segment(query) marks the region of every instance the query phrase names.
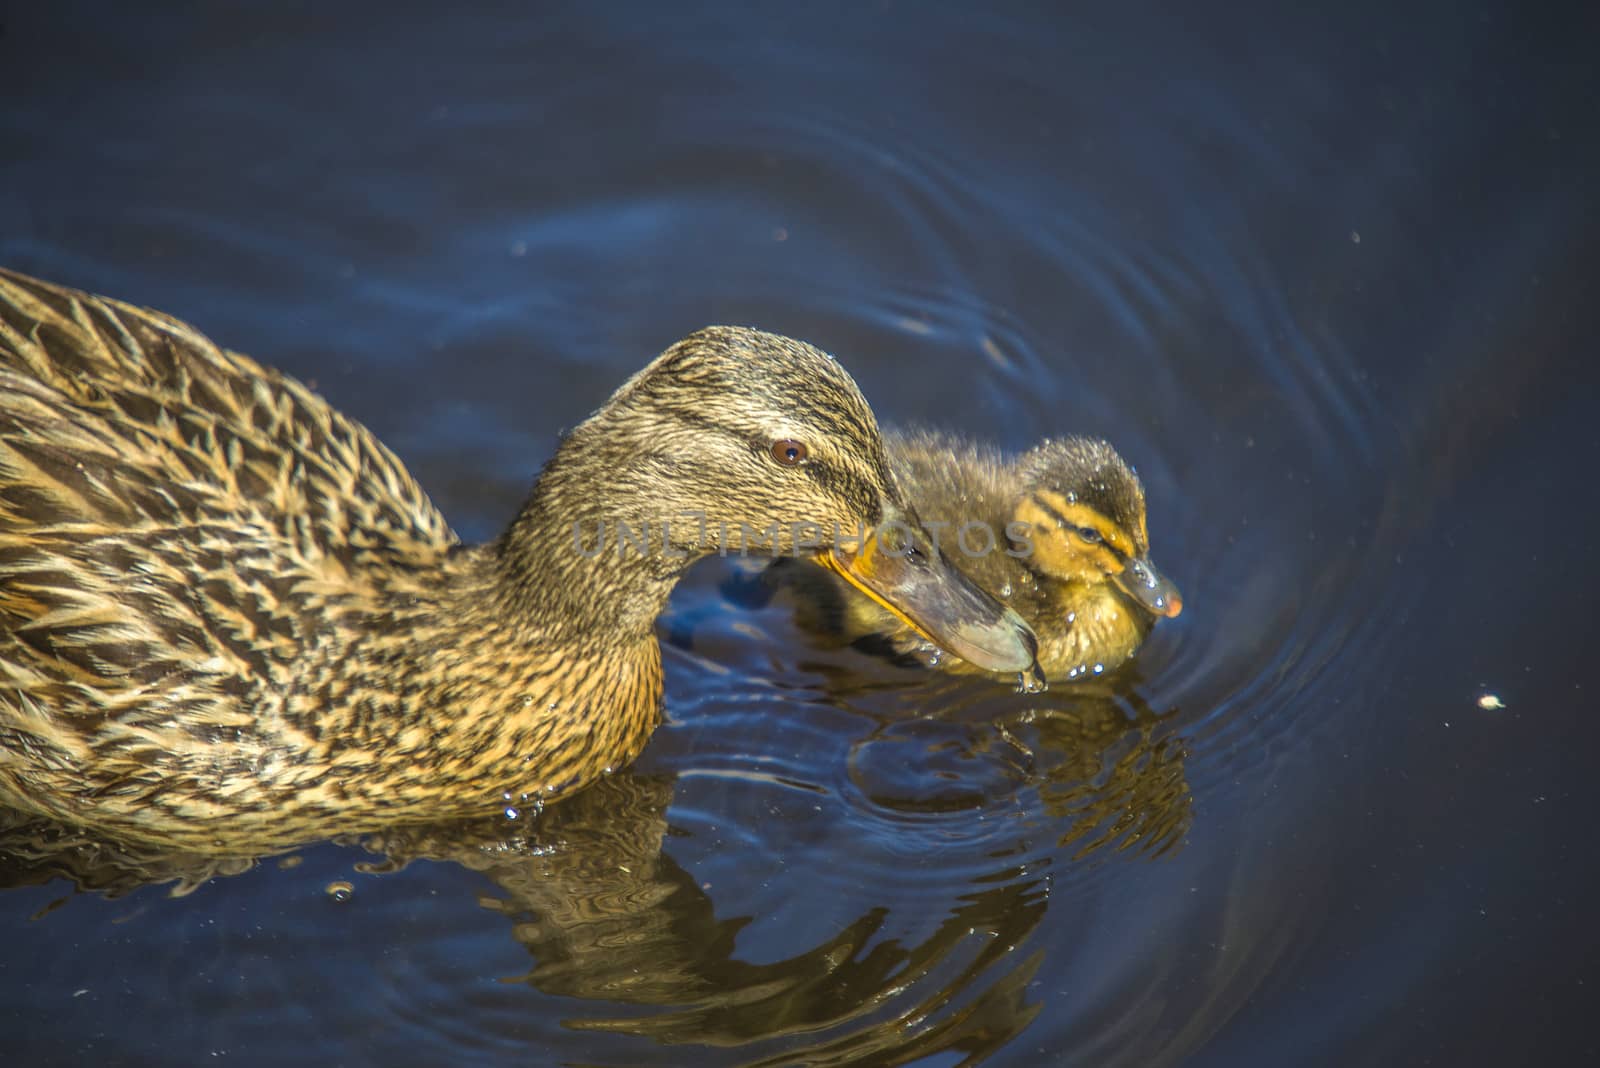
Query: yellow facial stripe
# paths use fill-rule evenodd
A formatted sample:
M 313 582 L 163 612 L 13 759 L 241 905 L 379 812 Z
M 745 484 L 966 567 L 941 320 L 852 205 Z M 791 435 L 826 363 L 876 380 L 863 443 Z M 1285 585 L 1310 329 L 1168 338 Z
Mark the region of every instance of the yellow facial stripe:
M 1020 500 L 1014 514 L 1015 520 L 1026 525 L 1032 550 L 1030 567 L 1065 581 L 1098 582 L 1123 570 L 1123 561 L 1105 546 L 1086 543 L 1073 532 L 1076 526 L 1085 524 L 1062 523 L 1061 519 L 1032 496 Z
M 1062 495 L 1050 490 L 1039 490 L 1035 494 L 1042 504 L 1073 526 L 1091 528 L 1098 531 L 1105 543 L 1127 556 L 1137 555 L 1133 542 L 1124 530 L 1095 509 L 1083 504 L 1069 501 Z

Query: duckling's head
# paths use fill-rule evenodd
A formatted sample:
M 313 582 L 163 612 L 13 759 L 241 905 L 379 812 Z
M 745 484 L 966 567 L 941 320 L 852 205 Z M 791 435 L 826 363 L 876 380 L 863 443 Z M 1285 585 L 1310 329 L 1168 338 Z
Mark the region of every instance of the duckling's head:
M 1152 616 L 1176 617 L 1183 609 L 1179 590 L 1150 562 L 1144 489 L 1137 476 L 1110 444 L 1098 439 L 1071 437 L 1041 443 L 1020 458 L 1023 488 L 1015 506 L 1013 520 L 1026 525 L 1031 553 L 1024 561 L 1032 570 L 1056 580 L 1092 585 L 1111 581 Z
M 639 564 L 669 583 L 693 560 L 712 553 L 810 556 L 841 575 L 937 644 L 968 661 L 999 671 L 1033 671 L 1036 639 L 1019 616 L 969 580 L 937 551 L 891 476 L 876 419 L 853 379 L 833 358 L 806 343 L 745 328 L 711 327 L 689 335 L 631 378 L 592 417 L 570 433 L 542 477 L 536 497 L 571 519 L 647 532 Z

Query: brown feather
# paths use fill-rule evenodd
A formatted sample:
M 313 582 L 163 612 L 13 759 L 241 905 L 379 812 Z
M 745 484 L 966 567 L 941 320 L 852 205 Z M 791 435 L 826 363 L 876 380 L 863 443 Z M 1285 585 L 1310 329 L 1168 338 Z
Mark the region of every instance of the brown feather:
M 210 852 L 252 852 L 339 833 L 490 811 L 509 800 L 559 797 L 634 759 L 658 722 L 663 676 L 653 622 L 681 570 L 718 544 L 684 541 L 682 556 L 583 557 L 570 540 L 574 520 L 657 521 L 694 508 L 723 523 L 870 522 L 894 495 L 875 421 L 851 379 L 831 358 L 801 343 L 750 330 L 712 327 L 667 350 L 565 440 L 507 535 L 491 545 L 464 547 L 392 452 L 297 381 L 216 346 L 192 327 L 163 315 L 0 271 L 0 802 L 119 836 Z M 833 472 L 829 484 L 775 467 L 756 442 L 804 436 Z
M 1155 620 L 1116 585 L 1098 563 L 1110 556 L 1076 545 L 1050 514 L 1024 507 L 1038 493 L 1072 499 L 1106 534 L 1141 555 L 1147 551 L 1144 489 L 1133 470 L 1106 441 L 1076 437 L 1045 441 L 1017 457 L 954 433 L 891 429 L 884 436 L 893 476 L 922 521 L 938 532 L 939 551 L 953 557 L 976 582 L 1012 605 L 1038 635 L 1040 665 L 1054 681 L 1093 677 L 1115 669 L 1132 657 L 1150 632 Z M 903 623 L 821 569 L 783 560 L 772 570 L 774 583 L 793 590 L 803 625 L 846 642 L 886 643 L 894 654 L 917 657 L 930 651 L 928 643 Z M 1007 538 L 1007 526 L 1020 517 L 1030 520 L 1031 555 L 1014 557 L 1004 550 L 1024 546 Z M 977 670 L 958 658 L 942 656 L 936 661 L 943 670 L 966 674 Z M 992 544 L 972 530 L 963 544 L 961 526 L 969 521 L 984 525 L 994 534 Z

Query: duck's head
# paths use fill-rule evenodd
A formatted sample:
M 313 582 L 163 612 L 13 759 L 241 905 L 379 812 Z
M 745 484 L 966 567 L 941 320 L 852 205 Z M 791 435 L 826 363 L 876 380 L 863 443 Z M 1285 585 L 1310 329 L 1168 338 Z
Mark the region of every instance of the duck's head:
M 1183 601 L 1175 585 L 1163 576 L 1149 558 L 1145 495 L 1138 477 L 1109 443 L 1095 439 L 1073 437 L 1043 442 L 1019 458 L 1024 486 L 1015 506 L 1013 520 L 1026 526 L 1031 552 L 1024 562 L 1033 570 L 1058 581 L 1091 584 L 1112 582 L 1152 616 L 1174 617 L 1180 614 Z
M 803 342 L 744 328 L 711 326 L 680 341 L 625 383 L 602 408 L 570 434 L 542 480 L 566 486 L 560 496 L 580 515 L 649 532 L 645 554 L 661 578 L 672 579 L 692 560 L 712 553 L 809 556 L 837 573 L 946 651 L 989 670 L 1035 673 L 1037 640 L 1021 617 L 979 587 L 940 554 L 893 481 L 875 417 L 850 375 L 830 356 Z

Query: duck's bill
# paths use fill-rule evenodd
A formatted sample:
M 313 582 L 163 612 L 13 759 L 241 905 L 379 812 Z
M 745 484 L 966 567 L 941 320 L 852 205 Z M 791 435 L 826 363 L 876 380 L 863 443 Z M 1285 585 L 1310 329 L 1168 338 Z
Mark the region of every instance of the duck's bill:
M 1120 588 L 1152 614 L 1169 618 L 1178 616 L 1182 612 L 1183 602 L 1177 587 L 1160 573 L 1149 560 L 1141 557 L 1131 559 L 1115 579 Z
M 1026 621 L 972 581 L 945 558 L 913 541 L 902 548 L 886 548 L 875 534 L 867 537 L 859 550 L 852 551 L 836 546 L 820 551 L 817 561 L 843 578 L 928 641 L 984 670 L 1038 675 L 1036 637 Z

